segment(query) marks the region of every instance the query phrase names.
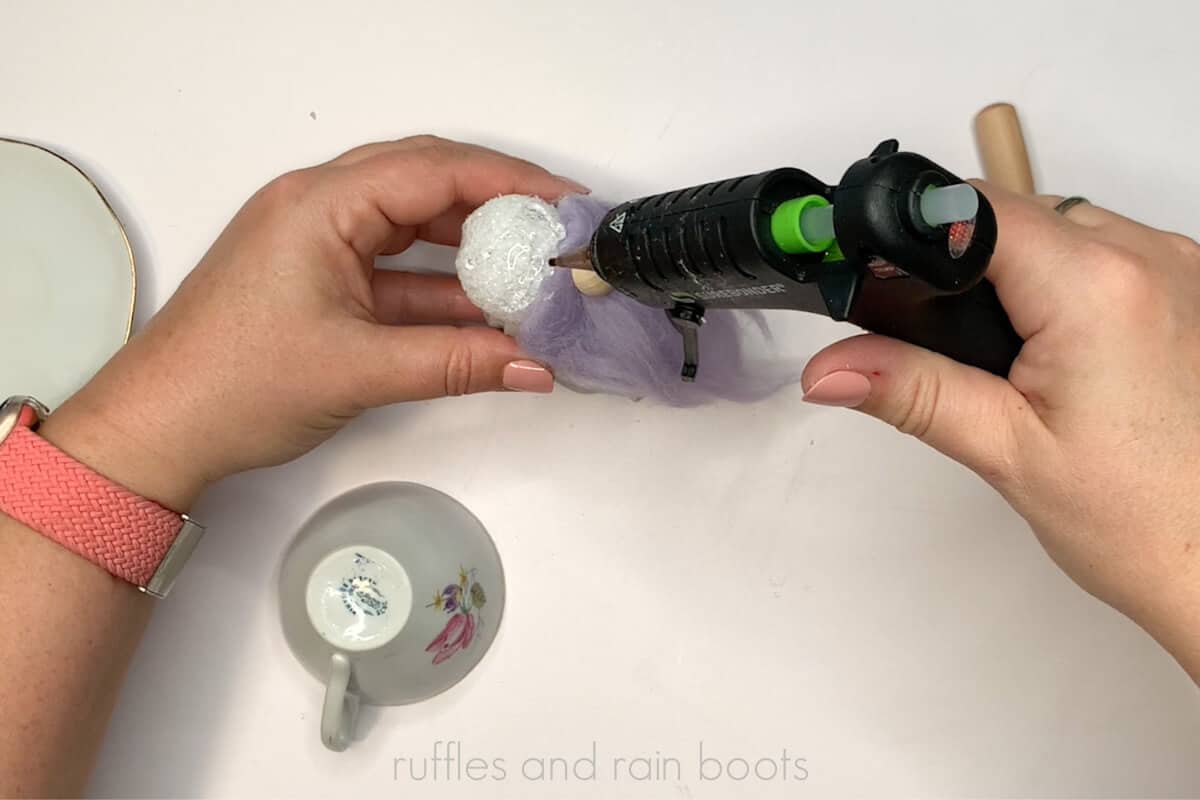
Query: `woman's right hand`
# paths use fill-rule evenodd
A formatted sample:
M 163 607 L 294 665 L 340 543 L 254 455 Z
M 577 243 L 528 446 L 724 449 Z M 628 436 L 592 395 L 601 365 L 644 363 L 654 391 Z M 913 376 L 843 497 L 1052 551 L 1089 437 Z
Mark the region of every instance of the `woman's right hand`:
M 1065 217 L 1052 211 L 1060 197 L 1025 198 L 979 183 L 996 210 L 1000 237 L 988 275 L 1025 345 L 1006 380 L 893 339 L 869 334 L 836 343 L 812 358 L 803 379 L 807 401 L 854 407 L 917 437 L 982 475 L 1028 520 L 1048 553 L 1080 586 L 1130 616 L 1168 648 L 1200 683 L 1200 245 L 1185 237 L 1156 230 L 1087 203 L 1073 207 Z

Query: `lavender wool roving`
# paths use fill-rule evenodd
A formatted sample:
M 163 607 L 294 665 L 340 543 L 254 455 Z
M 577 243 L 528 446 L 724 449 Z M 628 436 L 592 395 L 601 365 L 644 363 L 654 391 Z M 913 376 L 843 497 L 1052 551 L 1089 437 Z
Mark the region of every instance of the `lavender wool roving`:
M 590 197 L 571 195 L 560 200 L 556 208 L 536 198 L 517 196 L 497 197 L 473 213 L 466 222 L 456 267 L 469 297 L 496 323 L 515 336 L 526 353 L 550 366 L 559 382 L 578 390 L 611 393 L 638 399 L 647 398 L 678 406 L 691 406 L 722 399 L 744 402 L 756 401 L 799 379 L 803 363 L 777 356 L 764 315 L 754 311 L 709 310 L 701 334 L 701 365 L 695 383 L 683 383 L 679 376 L 683 355 L 682 340 L 661 309 L 651 308 L 616 292 L 600 297 L 586 297 L 576 289 L 569 271 L 549 268 L 549 258 L 585 246 L 608 208 Z

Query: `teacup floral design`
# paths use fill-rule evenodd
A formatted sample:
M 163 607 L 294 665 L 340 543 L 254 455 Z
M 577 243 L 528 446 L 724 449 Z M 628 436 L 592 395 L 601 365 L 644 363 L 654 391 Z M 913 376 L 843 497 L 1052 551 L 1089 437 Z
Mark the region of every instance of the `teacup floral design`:
M 460 567 L 458 581 L 444 587 L 427 606 L 442 610 L 451 616 L 444 628 L 426 648 L 426 652 L 433 653 L 433 665 L 441 664 L 456 653 L 469 647 L 474 638 L 476 628 L 481 623 L 480 610 L 486 603 L 487 599 L 483 587 L 477 582 L 475 568 L 468 571 Z

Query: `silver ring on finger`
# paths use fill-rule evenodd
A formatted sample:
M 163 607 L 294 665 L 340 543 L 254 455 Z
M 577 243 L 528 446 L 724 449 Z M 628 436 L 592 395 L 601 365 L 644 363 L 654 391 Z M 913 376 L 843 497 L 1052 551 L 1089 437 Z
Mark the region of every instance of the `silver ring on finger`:
M 1070 196 L 1065 198 L 1056 205 L 1053 210 L 1060 215 L 1066 215 L 1069 211 L 1077 206 L 1084 204 L 1089 204 L 1090 201 L 1086 198 L 1081 196 Z

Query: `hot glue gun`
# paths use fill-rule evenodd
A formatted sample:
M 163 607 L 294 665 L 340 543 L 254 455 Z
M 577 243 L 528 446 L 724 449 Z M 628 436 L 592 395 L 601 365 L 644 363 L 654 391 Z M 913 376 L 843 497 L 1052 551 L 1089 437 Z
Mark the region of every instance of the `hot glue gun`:
M 887 140 L 849 168 L 837 185 L 830 186 L 799 169 L 787 167 L 649 196 L 618 205 L 605 216 L 586 248 L 556 257 L 554 266 L 591 270 L 618 291 L 646 305 L 663 308 L 684 341 L 683 380 L 694 380 L 699 364 L 699 334 L 707 308 L 790 309 L 818 313 L 921 346 L 999 375 L 1006 375 L 1022 345 L 989 282 L 982 280 L 996 244 L 997 224 L 991 205 L 976 189 L 922 155 L 900 151 L 896 140 Z

